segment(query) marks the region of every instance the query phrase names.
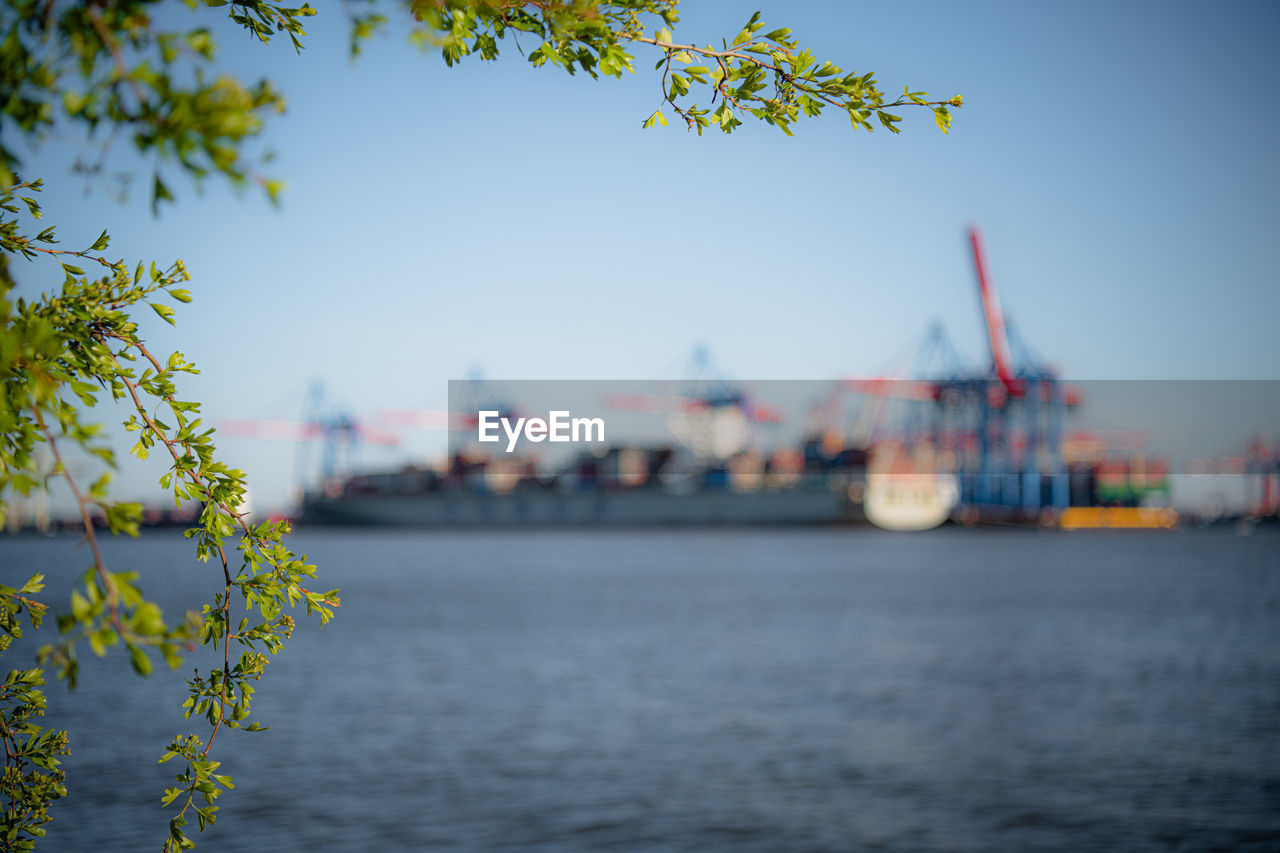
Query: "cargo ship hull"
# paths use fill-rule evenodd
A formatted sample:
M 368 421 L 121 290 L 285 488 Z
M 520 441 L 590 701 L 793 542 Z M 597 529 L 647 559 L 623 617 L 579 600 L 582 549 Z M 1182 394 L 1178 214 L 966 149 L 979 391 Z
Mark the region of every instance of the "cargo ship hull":
M 655 489 L 608 492 L 556 493 L 538 492 L 498 494 L 479 492 L 441 492 L 418 494 L 373 494 L 309 497 L 303 506 L 302 523 L 358 526 L 440 527 L 601 525 L 634 526 L 701 526 L 842 524 L 865 522 L 863 511 L 840 490 L 825 488 L 795 488 L 779 490 L 744 492 L 727 491 L 674 494 Z

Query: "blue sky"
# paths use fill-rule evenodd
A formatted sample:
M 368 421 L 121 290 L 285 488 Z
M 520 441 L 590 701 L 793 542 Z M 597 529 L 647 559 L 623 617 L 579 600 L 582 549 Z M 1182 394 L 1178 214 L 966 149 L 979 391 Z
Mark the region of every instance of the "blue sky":
M 1277 119 L 1270 95 L 1280 77 L 1280 9 L 1271 3 L 799 3 L 687 0 L 676 37 L 704 43 L 732 35 L 757 7 L 769 26 L 789 26 L 803 45 L 849 69 L 874 70 L 884 87 L 965 97 L 949 137 L 937 131 L 928 112 L 908 113 L 901 135 L 853 133 L 841 114 L 802 123 L 793 139 L 752 122 L 731 136 L 639 127 L 660 102 L 652 55 L 639 51 L 635 76 L 598 82 L 530 66 L 512 50 L 495 65 L 469 60 L 452 69 L 391 33 L 350 64 L 340 15 L 312 18 L 308 49 L 299 57 L 283 42 L 265 49 L 232 32 L 222 34 L 223 60 L 246 76 L 268 75 L 288 95 L 289 112 L 271 121 L 265 140 L 279 154 L 269 170 L 291 185 L 278 211 L 254 194 L 179 186 L 179 203 L 153 219 L 142 193 L 123 205 L 65 172 L 65 147 L 55 143 L 29 161 L 47 181 L 46 210 L 67 243 L 91 242 L 104 225 L 114 234 L 113 251 L 129 259 L 182 257 L 193 272 L 196 302 L 179 310 L 177 331 L 143 318 L 148 338 L 160 350 L 180 348 L 205 371 L 189 385 L 212 418 L 295 417 L 314 378 L 355 413 L 444 404 L 447 382 L 476 366 L 499 378 L 654 378 L 677 373 L 698 341 L 738 377 L 816 379 L 889 370 L 913 351 L 936 319 L 976 364 L 986 356 L 964 228 L 973 221 L 985 231 L 990 266 L 1006 312 L 1032 347 L 1076 378 L 1277 378 L 1280 371 L 1275 235 L 1279 233 Z M 287 495 L 292 448 L 227 439 L 226 456 L 249 471 L 265 504 Z M 409 438 L 407 453 L 426 449 L 422 436 Z

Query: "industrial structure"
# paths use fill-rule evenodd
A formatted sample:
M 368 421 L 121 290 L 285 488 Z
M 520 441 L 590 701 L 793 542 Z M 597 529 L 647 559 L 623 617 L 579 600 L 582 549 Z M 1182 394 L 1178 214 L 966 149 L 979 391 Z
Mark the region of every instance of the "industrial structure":
M 967 369 L 953 356 L 934 375 L 904 379 L 850 379 L 843 382 L 846 391 L 907 401 L 906 412 L 896 430 L 902 452 L 915 461 L 915 474 L 954 477 L 958 491 L 958 512 L 961 517 L 1001 520 L 1030 520 L 1061 512 L 1073 503 L 1068 464 L 1063 452 L 1068 407 L 1076 404 L 1078 395 L 1064 384 L 1056 369 L 1035 356 L 1032 350 L 1012 336 L 989 275 L 981 235 L 975 227 L 968 231 L 990 355 L 990 367 L 978 373 Z M 954 353 L 940 327 L 933 328 L 923 349 L 944 355 Z M 1015 361 L 1012 343 L 1016 343 L 1019 357 Z

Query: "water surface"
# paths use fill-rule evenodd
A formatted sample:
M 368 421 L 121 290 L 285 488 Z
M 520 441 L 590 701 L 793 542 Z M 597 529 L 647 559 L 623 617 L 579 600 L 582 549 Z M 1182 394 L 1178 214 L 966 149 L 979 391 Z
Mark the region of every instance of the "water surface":
M 848 850 L 1275 849 L 1280 846 L 1280 536 L 1273 532 L 1077 533 L 953 529 L 901 536 L 866 529 L 457 533 L 305 531 L 295 541 L 344 592 L 339 618 L 322 631 L 307 624 L 270 668 L 253 709 L 270 733 L 219 735 L 214 751 L 239 784 L 199 847 L 208 850 Z M 168 738 L 183 728 L 181 672 L 139 680 L 117 656 L 87 663 L 80 690 L 50 689 L 54 719 L 73 729 L 69 798 L 57 805 L 46 850 L 158 850 L 167 819 L 158 797 L 173 775 L 155 762 Z M 181 536 L 153 532 L 142 540 L 107 543 L 112 568 L 138 567 L 167 611 L 217 589 L 219 571 L 193 561 Z M 64 578 L 83 569 L 89 557 L 69 539 L 0 540 L 0 566 L 6 580 L 37 567 Z

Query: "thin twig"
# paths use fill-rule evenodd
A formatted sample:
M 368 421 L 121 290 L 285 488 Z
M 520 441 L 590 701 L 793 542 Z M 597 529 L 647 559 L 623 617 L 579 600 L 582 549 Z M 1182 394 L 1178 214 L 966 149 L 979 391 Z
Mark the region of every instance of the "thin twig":
M 48 442 L 59 472 L 67 483 L 78 505 L 86 539 L 89 544 L 94 560 L 94 566 L 107 594 L 106 599 L 109 608 L 111 622 L 122 635 L 126 633 L 119 615 L 118 606 L 118 594 L 113 580 L 107 571 L 99 546 L 92 518 L 88 508 L 89 501 L 85 497 L 64 462 L 55 439 L 45 423 L 39 407 L 32 408 L 37 424 Z

